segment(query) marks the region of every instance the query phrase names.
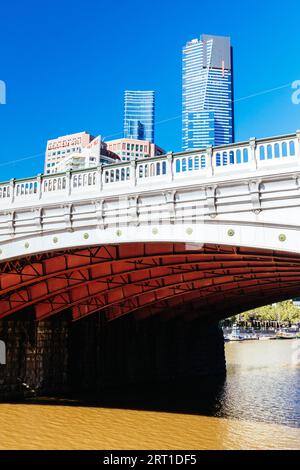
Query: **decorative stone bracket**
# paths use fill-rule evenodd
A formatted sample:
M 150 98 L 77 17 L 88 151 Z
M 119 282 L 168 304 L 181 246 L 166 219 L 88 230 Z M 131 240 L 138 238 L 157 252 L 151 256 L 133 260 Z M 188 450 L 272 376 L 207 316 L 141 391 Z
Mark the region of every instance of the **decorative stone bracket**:
M 251 200 L 252 205 L 252 209 L 255 214 L 259 214 L 261 211 L 260 189 L 260 186 L 261 182 L 259 181 L 250 181 L 248 184 Z
M 217 216 L 216 197 L 216 186 L 213 186 L 205 188 L 207 205 L 208 210 L 208 214 L 211 218 L 215 218 Z
M 165 191 L 163 194 L 165 198 L 165 203 L 167 207 L 168 213 L 169 211 L 170 221 L 171 223 L 175 220 L 176 216 L 175 200 L 176 192 L 175 190 L 171 191 Z

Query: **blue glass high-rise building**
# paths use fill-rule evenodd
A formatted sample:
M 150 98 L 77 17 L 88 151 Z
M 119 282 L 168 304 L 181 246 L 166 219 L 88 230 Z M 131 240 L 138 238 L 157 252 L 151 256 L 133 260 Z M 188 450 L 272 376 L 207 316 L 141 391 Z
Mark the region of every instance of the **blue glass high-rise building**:
M 125 91 L 124 108 L 124 138 L 131 138 L 141 140 L 147 140 L 154 144 L 154 132 L 155 110 L 155 91 L 129 91 Z
M 232 49 L 229 37 L 204 35 L 199 38 L 188 42 L 183 49 L 183 115 L 182 120 L 183 142 L 183 150 L 189 150 L 232 143 L 234 139 L 233 81 L 232 58 Z

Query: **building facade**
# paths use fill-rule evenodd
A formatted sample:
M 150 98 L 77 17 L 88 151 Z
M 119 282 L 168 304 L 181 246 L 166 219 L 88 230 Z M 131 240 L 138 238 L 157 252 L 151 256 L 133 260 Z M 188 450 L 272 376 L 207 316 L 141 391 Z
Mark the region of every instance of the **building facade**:
M 86 132 L 82 132 L 63 136 L 48 141 L 46 151 L 44 173 L 47 174 L 54 174 L 64 172 L 70 170 L 78 170 L 97 166 L 101 164 L 109 164 L 119 160 L 119 157 L 108 150 L 105 143 L 104 144 L 100 136 L 95 138 L 90 134 Z
M 123 138 L 130 138 L 138 140 L 147 140 L 154 144 L 154 133 L 155 111 L 155 91 L 130 91 L 126 90 L 124 98 L 124 127 Z
M 125 161 L 129 160 L 133 158 L 143 158 L 163 155 L 166 153 L 163 149 L 149 141 L 130 138 L 122 138 L 106 142 L 107 149 L 112 152 L 118 155 L 121 160 Z
M 189 150 L 233 143 L 234 139 L 233 81 L 232 54 L 232 49 L 229 37 L 204 35 L 199 38 L 188 42 L 183 49 L 183 86 L 182 101 L 183 113 L 182 120 L 183 150 Z

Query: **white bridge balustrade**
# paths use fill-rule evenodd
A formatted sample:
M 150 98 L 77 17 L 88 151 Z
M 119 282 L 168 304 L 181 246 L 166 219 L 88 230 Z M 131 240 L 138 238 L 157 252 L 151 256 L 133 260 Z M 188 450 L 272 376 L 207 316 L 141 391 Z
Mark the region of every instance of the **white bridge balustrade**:
M 210 147 L 205 150 L 194 151 L 182 153 L 171 153 L 161 157 L 155 157 L 103 166 L 98 168 L 71 172 L 65 174 L 49 175 L 40 175 L 35 178 L 30 178 L 22 180 L 11 180 L 10 182 L 0 183 L 0 207 L 6 207 L 19 201 L 25 202 L 58 198 L 64 193 L 67 198 L 85 193 L 115 192 L 115 185 L 121 192 L 125 187 L 146 186 L 154 184 L 173 184 L 177 181 L 179 185 L 185 178 L 188 184 L 207 180 L 207 178 L 220 177 L 230 174 L 258 171 L 266 168 L 279 169 L 300 164 L 300 154 L 299 133 L 267 139 L 250 139 L 250 141 L 214 148 Z
M 237 246 L 258 247 L 300 252 L 300 131 L 294 134 L 264 139 L 256 139 L 225 146 L 181 153 L 169 153 L 162 156 L 121 162 L 90 169 L 51 175 L 45 175 L 0 183 L 0 261 L 10 258 L 43 251 L 109 243 L 161 241 L 188 241 L 192 243 L 231 243 Z

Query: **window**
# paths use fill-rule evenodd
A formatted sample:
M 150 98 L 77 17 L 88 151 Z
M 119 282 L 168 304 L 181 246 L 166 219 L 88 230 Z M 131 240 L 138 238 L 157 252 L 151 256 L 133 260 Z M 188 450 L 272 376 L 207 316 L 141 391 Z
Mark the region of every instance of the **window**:
M 279 158 L 280 156 L 280 148 L 278 143 L 276 143 L 274 147 L 274 152 L 275 158 Z

